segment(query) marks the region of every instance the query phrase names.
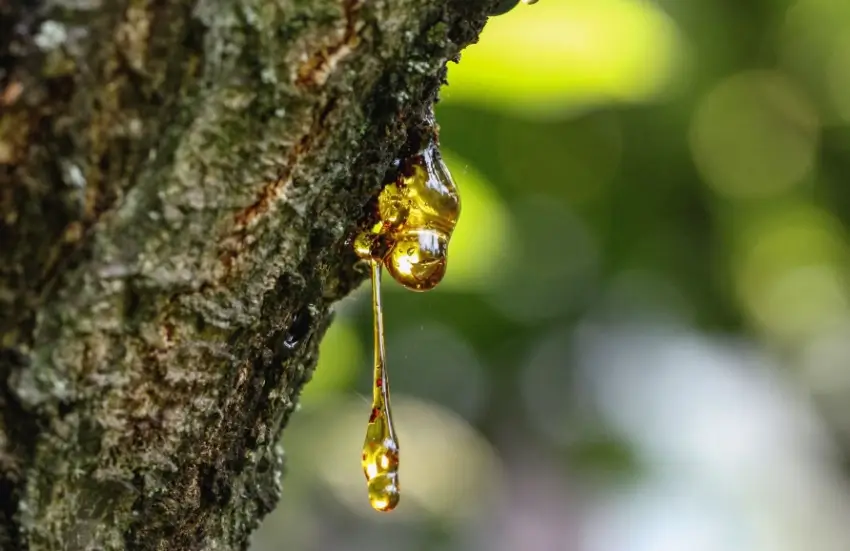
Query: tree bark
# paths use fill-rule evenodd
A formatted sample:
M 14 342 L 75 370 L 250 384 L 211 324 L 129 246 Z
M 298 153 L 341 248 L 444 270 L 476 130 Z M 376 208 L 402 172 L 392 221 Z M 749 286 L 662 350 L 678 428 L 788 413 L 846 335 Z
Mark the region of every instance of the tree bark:
M 318 342 L 330 322 L 332 305 L 364 280 L 347 243 L 412 129 L 435 100 L 448 61 L 477 37 L 495 0 L 0 0 L 0 543 L 2 549 L 43 550 L 121 549 L 216 550 L 246 549 L 251 531 L 278 500 L 283 459 L 278 439 L 315 364 Z

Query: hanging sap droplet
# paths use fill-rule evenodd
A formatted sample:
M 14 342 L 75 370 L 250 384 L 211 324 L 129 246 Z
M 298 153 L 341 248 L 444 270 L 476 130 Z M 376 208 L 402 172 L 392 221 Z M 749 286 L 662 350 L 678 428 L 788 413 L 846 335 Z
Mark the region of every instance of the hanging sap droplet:
M 394 246 L 390 248 L 385 260 L 388 270 L 395 280 L 411 290 L 421 291 L 433 288 L 441 281 L 446 273 L 448 240 L 444 234 L 436 230 L 426 229 L 418 230 L 410 229 L 397 236 Z
M 398 478 L 399 462 L 399 446 L 393 424 L 390 403 L 389 385 L 386 371 L 382 307 L 380 291 L 381 275 L 381 262 L 373 259 L 371 263 L 372 274 L 373 328 L 375 355 L 373 378 L 373 400 L 362 451 L 362 466 L 367 482 L 367 492 L 371 506 L 378 511 L 390 511 L 396 507 L 400 498 L 400 491 Z
M 444 277 L 447 266 L 449 241 L 460 214 L 460 199 L 456 187 L 439 155 L 436 145 L 431 142 L 421 154 L 409 159 L 408 164 L 400 179 L 399 187 L 403 190 L 407 205 L 407 215 L 393 233 L 393 238 L 384 259 L 387 270 L 393 278 L 408 289 L 422 291 L 434 288 Z
M 400 498 L 400 491 L 398 482 L 399 452 L 397 442 L 391 435 L 390 427 L 392 423 L 389 411 L 381 411 L 373 415 L 367 427 L 367 433 L 363 448 L 362 464 L 367 483 L 367 491 L 370 504 L 375 510 L 383 512 L 390 511 L 396 507 Z
M 399 446 L 393 425 L 385 357 L 382 309 L 380 293 L 381 273 L 384 266 L 393 278 L 408 289 L 423 291 L 434 288 L 445 276 L 449 242 L 460 215 L 460 198 L 456 187 L 439 153 L 435 126 L 432 114 L 427 117 L 423 135 L 414 135 L 417 153 L 397 163 L 398 172 L 391 183 L 385 186 L 377 198 L 372 226 L 355 237 L 353 244 L 356 255 L 371 263 L 375 359 L 373 379 L 373 401 L 362 452 L 362 468 L 367 481 L 368 496 L 371 506 L 378 511 L 390 511 L 396 507 L 400 498 L 398 474 L 399 464 Z
M 380 260 L 394 279 L 410 290 L 423 291 L 433 289 L 443 278 L 446 273 L 449 241 L 460 214 L 460 197 L 448 170 L 441 158 L 434 137 L 421 152 L 405 161 L 395 182 L 386 186 L 378 197 L 377 212 L 379 220 L 371 229 L 360 234 L 355 240 L 355 251 L 361 258 Z

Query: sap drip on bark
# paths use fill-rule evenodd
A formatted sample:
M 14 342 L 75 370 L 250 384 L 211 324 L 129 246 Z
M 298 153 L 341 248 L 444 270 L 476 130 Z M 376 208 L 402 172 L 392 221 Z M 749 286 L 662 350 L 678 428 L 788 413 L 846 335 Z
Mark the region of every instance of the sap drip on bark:
M 427 118 L 428 138 L 416 153 L 398 163 L 399 171 L 378 196 L 370 228 L 358 234 L 354 241 L 356 255 L 370 263 L 372 290 L 374 351 L 373 398 L 361 459 L 371 506 L 378 511 L 392 511 L 400 500 L 399 467 L 400 448 L 392 418 L 384 341 L 383 316 L 380 289 L 382 271 L 384 267 L 395 280 L 407 289 L 421 292 L 433 289 L 444 277 L 447 267 L 449 240 L 459 218 L 461 207 L 459 194 L 447 168 L 441 159 L 433 114 Z M 535 4 L 538 0 L 520 0 L 527 5 Z M 517 0 L 509 3 L 516 6 Z
M 355 253 L 371 264 L 374 346 L 373 401 L 362 452 L 362 466 L 366 478 L 369 501 L 373 508 L 380 511 L 391 511 L 399 502 L 400 490 L 398 477 L 399 461 L 399 442 L 393 425 L 386 365 L 380 285 L 383 266 L 398 283 L 413 291 L 426 291 L 434 288 L 443 278 L 446 272 L 449 240 L 460 215 L 460 198 L 456 187 L 440 156 L 436 135 L 433 130 L 424 148 L 400 163 L 398 175 L 379 194 L 374 214 L 376 220 L 371 228 L 359 234 L 354 241 Z

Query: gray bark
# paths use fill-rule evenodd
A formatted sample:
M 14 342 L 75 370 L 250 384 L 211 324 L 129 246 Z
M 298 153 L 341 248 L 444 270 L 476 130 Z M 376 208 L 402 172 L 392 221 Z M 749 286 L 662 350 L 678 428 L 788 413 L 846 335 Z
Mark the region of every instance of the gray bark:
M 35 550 L 120 549 L 217 550 L 245 549 L 251 532 L 278 499 L 283 461 L 278 439 L 315 364 L 318 342 L 330 321 L 330 306 L 364 280 L 346 243 L 413 128 L 434 101 L 448 61 L 477 37 L 495 0 L 0 0 L 0 548 Z

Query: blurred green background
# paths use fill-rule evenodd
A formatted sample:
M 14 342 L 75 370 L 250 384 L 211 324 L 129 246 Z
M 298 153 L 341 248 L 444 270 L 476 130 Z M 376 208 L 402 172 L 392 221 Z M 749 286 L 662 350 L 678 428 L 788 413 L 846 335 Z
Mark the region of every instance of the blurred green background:
M 369 509 L 359 455 L 370 408 L 371 318 L 368 285 L 339 305 L 337 319 L 322 344 L 319 366 L 283 439 L 288 461 L 282 501 L 254 538 L 253 551 L 385 550 L 578 551 L 845 551 L 850 548 L 850 447 L 850 252 L 847 241 L 850 199 L 850 3 L 845 0 L 542 0 L 491 19 L 481 37 L 450 70 L 437 113 L 445 159 L 462 194 L 463 212 L 450 248 L 449 275 L 432 293 L 412 294 L 385 277 L 384 294 L 389 376 L 401 448 L 402 503 L 391 515 Z

